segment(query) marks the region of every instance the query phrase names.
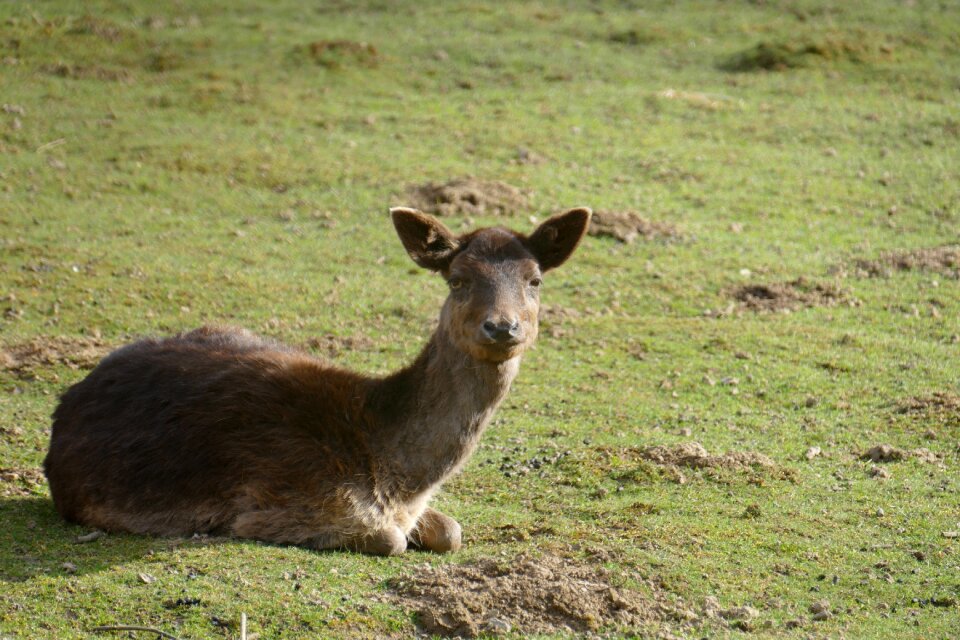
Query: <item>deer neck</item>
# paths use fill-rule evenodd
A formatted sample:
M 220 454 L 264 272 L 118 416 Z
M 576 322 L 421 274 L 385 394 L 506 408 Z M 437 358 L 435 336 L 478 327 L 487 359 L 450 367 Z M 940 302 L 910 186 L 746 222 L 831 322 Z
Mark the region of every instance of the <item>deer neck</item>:
M 379 382 L 378 392 L 374 394 L 381 430 L 378 439 L 381 466 L 392 476 L 390 484 L 399 493 L 411 496 L 428 492 L 459 470 L 476 448 L 480 437 L 496 409 L 506 396 L 519 369 L 520 357 L 498 363 L 477 360 L 457 348 L 441 324 L 415 362 L 408 367 Z

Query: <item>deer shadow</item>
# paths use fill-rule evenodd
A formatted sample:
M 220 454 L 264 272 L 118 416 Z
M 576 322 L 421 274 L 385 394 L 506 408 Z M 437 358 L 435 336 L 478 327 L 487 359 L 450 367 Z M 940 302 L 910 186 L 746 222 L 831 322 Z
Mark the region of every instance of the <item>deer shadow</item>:
M 91 529 L 67 523 L 58 515 L 50 498 L 38 496 L 0 498 L 0 562 L 0 583 L 26 581 L 40 575 L 54 576 L 77 575 L 102 571 L 119 564 L 141 558 L 165 542 L 158 538 L 128 535 L 104 535 L 88 542 L 77 541 L 80 537 L 91 533 Z

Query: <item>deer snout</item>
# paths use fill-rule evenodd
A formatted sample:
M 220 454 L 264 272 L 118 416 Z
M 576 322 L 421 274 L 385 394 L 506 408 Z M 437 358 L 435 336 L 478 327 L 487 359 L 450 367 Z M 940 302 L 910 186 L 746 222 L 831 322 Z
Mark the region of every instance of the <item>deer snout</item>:
M 519 319 L 505 320 L 498 320 L 488 319 L 483 323 L 482 327 L 485 334 L 492 340 L 498 343 L 510 343 L 518 341 L 522 334 Z

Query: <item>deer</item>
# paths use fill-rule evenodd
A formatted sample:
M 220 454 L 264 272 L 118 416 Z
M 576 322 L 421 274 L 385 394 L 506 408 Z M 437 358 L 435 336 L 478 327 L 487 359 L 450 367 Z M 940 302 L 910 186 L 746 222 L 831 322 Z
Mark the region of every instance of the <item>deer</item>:
M 339 368 L 310 354 L 239 328 L 207 326 L 165 338 L 145 338 L 112 351 L 86 377 L 63 392 L 53 416 L 50 446 L 43 465 L 55 507 L 64 520 L 104 531 L 173 537 L 209 534 L 319 550 L 342 549 L 376 555 L 398 555 L 410 547 L 439 553 L 454 552 L 462 546 L 462 528 L 455 519 L 428 506 L 440 486 L 463 469 L 518 373 L 521 359 L 537 338 L 543 276 L 566 261 L 584 238 L 592 211 L 578 207 L 546 219 L 528 235 L 501 227 L 480 228 L 457 236 L 436 218 L 412 208 L 395 207 L 389 211 L 401 243 L 415 264 L 443 276 L 449 288 L 436 328 L 414 362 L 390 375 L 375 377 Z

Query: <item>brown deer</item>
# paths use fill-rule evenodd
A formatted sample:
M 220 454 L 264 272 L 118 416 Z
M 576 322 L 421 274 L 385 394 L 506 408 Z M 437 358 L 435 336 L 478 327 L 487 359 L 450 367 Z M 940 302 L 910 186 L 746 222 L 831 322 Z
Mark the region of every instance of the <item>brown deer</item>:
M 312 356 L 238 329 L 206 327 L 165 339 L 145 339 L 111 352 L 85 379 L 66 390 L 53 416 L 52 437 L 44 466 L 56 508 L 65 519 L 104 530 L 175 536 L 206 532 L 321 549 L 346 548 L 374 554 L 399 555 L 409 543 L 436 552 L 455 551 L 461 546 L 461 527 L 455 520 L 427 506 L 433 494 L 465 463 L 518 372 L 521 356 L 537 339 L 541 274 L 563 263 L 577 247 L 588 226 L 591 210 L 580 207 L 546 220 L 529 236 L 502 228 L 484 228 L 457 237 L 436 219 L 409 208 L 391 209 L 394 226 L 410 257 L 420 266 L 442 274 L 450 289 L 433 336 L 411 365 L 383 378 L 374 378 L 332 367 Z

